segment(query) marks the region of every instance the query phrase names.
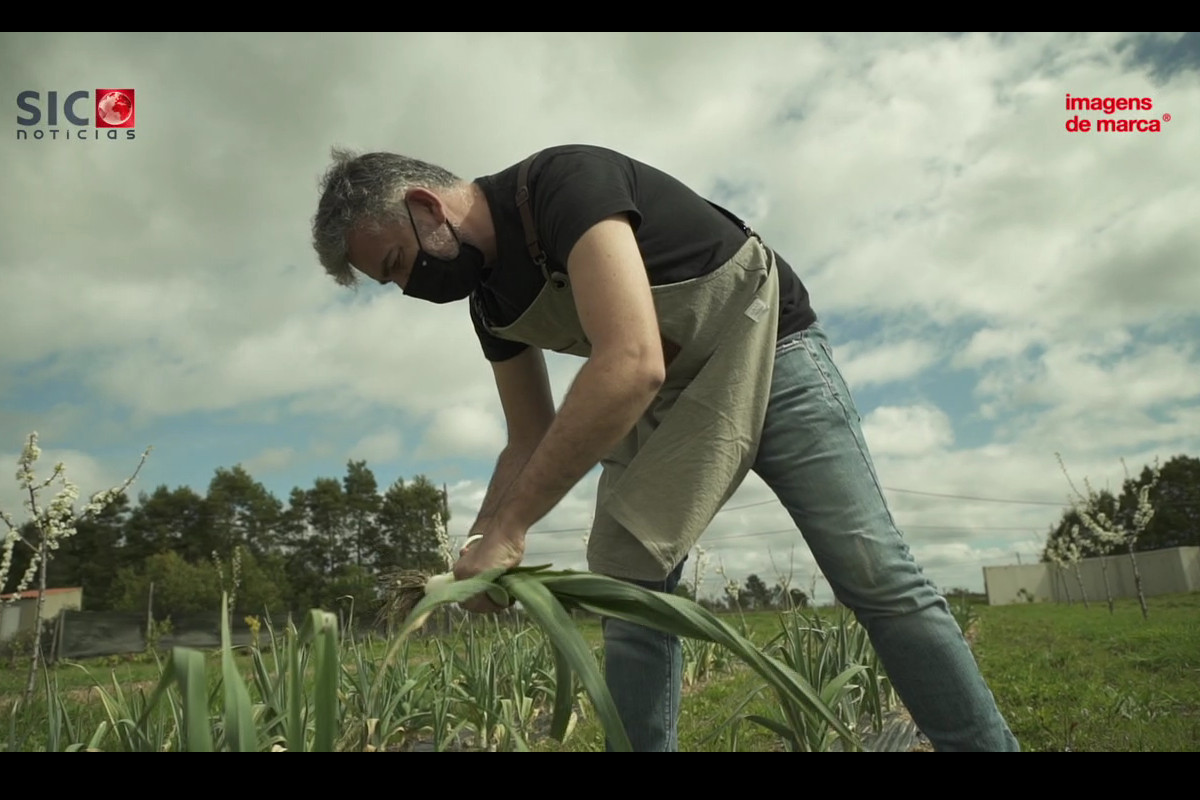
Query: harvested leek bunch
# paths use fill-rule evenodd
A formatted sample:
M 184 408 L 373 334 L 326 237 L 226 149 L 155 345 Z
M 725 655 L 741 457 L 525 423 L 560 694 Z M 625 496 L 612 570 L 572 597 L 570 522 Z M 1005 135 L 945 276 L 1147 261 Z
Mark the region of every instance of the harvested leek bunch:
M 380 580 L 383 597 L 383 603 L 377 615 L 377 624 L 386 624 L 389 628 L 396 623 L 402 623 L 408 619 L 412 611 L 425 595 L 453 582 L 454 578 L 453 572 L 431 575 L 418 570 L 400 569 L 384 573 Z M 464 551 L 474 542 L 483 538 L 481 534 L 474 534 L 467 539 L 463 546 Z M 428 614 L 421 618 L 422 624 Z
M 550 734 L 560 741 L 565 737 L 571 710 L 573 678 L 578 675 L 594 706 L 613 748 L 626 751 L 632 748 L 594 656 L 569 614 L 577 609 L 724 646 L 756 672 L 778 696 L 784 708 L 807 710 L 825 719 L 841 739 L 844 750 L 860 750 L 858 738 L 830 706 L 840 689 L 865 668 L 851 665 L 824 689 L 823 697 L 793 669 L 758 649 L 755 645 L 697 603 L 680 596 L 652 591 L 620 580 L 588 572 L 553 571 L 547 566 L 523 566 L 505 570 L 499 568 L 459 582 L 450 573 L 422 581 L 418 575 L 394 576 L 389 607 L 402 623 L 375 680 L 379 682 L 407 636 L 422 626 L 435 608 L 487 592 L 492 601 L 503 608 L 519 601 L 527 615 L 543 630 L 554 654 L 556 669 L 556 695 Z

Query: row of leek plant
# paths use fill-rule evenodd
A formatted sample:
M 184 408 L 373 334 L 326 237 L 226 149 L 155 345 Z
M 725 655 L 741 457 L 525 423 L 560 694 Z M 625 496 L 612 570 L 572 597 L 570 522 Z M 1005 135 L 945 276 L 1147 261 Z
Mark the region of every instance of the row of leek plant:
M 851 624 L 818 627 L 784 614 L 784 633 L 762 648 L 694 602 L 589 573 L 555 572 L 543 567 L 522 567 L 449 584 L 429 592 L 406 618 L 382 659 L 373 657 L 373 644 L 340 640 L 336 616 L 312 610 L 298 629 L 292 624 L 280 635 L 268 626 L 269 648 L 252 647 L 249 685 L 236 666 L 223 599 L 221 664 L 217 675 L 209 675 L 203 653 L 178 647 L 161 664 L 161 679 L 151 692 L 99 687 L 105 718 L 86 731 L 51 685 L 47 685 L 46 750 L 203 751 L 381 751 L 405 748 L 527 750 L 531 737 L 546 733 L 565 741 L 582 711 L 594 712 L 614 749 L 630 749 L 593 651 L 570 616 L 573 610 L 626 619 L 716 647 L 758 674 L 778 704 L 778 716 L 731 717 L 731 726 L 744 719 L 775 731 L 791 750 L 862 750 L 864 721 L 879 720 L 892 695 L 863 634 Z M 432 639 L 435 657 L 422 659 L 411 653 L 412 636 L 438 607 L 466 599 L 484 590 L 503 606 L 518 602 L 535 626 L 506 635 L 483 635 L 479 624 L 462 625 L 453 640 Z M 8 749 L 19 749 L 16 721 L 21 712 L 13 710 Z
M 481 749 L 518 751 L 540 724 L 539 714 L 555 692 L 551 654 L 538 630 L 527 627 L 515 630 L 493 618 L 468 621 L 449 639 L 433 638 L 413 648 L 405 641 L 400 658 L 384 672 L 377 656 L 388 643 L 340 636 L 335 616 L 313 610 L 300 628 L 292 624 L 277 633 L 268 622 L 262 647 L 248 646 L 249 658 L 235 659 L 226 622 L 215 675 L 213 660 L 198 651 L 178 647 L 158 663 L 160 678 L 153 690 L 124 686 L 113 674 L 110 682 L 93 679 L 96 702 L 70 702 L 58 685 L 57 673 L 46 673 L 45 699 L 27 708 L 10 707 L 7 742 L 0 735 L 0 750 L 98 751 L 352 751 Z
M 788 657 L 789 650 L 775 645 L 762 649 L 703 607 L 683 597 L 651 591 L 626 582 L 590 573 L 556 572 L 542 566 L 490 571 L 472 579 L 442 584 L 417 603 L 384 661 L 390 662 L 410 633 L 421 626 L 436 606 L 461 601 L 486 591 L 494 603 L 505 607 L 518 602 L 548 638 L 555 659 L 556 687 L 551 733 L 561 740 L 568 727 L 576 677 L 582 685 L 601 723 L 608 743 L 618 751 L 630 749 L 630 743 L 595 659 L 569 614 L 576 610 L 629 621 L 690 639 L 713 643 L 728 651 L 763 679 L 764 689 L 773 692 L 783 713 L 784 723 L 761 717 L 748 718 L 778 732 L 793 749 L 862 749 L 864 730 L 871 730 L 870 717 L 883 721 L 875 709 L 884 707 L 888 695 L 878 663 L 850 663 L 843 659 L 835 675 L 822 670 L 814 674 L 817 684 L 796 670 L 803 664 Z M 835 650 L 845 660 L 851 655 L 851 648 L 842 645 Z M 869 649 L 867 637 L 859 629 L 852 634 Z M 858 646 L 853 653 L 861 660 L 868 658 Z M 865 704 L 870 714 L 858 713 Z M 821 645 L 822 655 L 832 649 Z

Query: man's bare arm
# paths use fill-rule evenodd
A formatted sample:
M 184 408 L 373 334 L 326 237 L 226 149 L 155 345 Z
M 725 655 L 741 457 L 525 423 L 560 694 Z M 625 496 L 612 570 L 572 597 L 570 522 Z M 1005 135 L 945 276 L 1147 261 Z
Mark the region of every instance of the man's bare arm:
M 592 354 L 581 369 L 564 402 L 527 459 L 523 457 L 524 447 L 515 447 L 511 455 L 503 456 L 493 483 L 497 492 L 505 485 L 508 474 L 524 459 L 524 464 L 495 501 L 484 503 L 489 516 L 478 525 L 483 538 L 463 553 L 452 570 L 459 580 L 496 567 L 512 568 L 522 562 L 527 530 L 546 513 L 629 432 L 661 387 L 665 373 L 657 318 L 643 262 L 628 220 L 616 216 L 595 225 L 580 238 L 567 261 L 580 320 L 592 346 Z M 499 386 L 512 439 L 527 444 L 536 438 L 546 412 L 528 413 L 530 398 L 525 380 Z M 484 612 L 498 610 L 484 593 L 463 603 L 469 611 Z
M 508 429 L 508 441 L 498 460 L 475 523 L 471 526 L 471 533 L 484 531 L 495 512 L 501 498 L 527 462 L 553 421 L 555 414 L 544 358 L 537 348 L 529 347 L 514 358 L 493 364 L 494 375 Z
M 593 351 L 578 375 L 547 432 L 501 500 L 494 520 L 502 530 L 523 533 L 557 504 L 567 492 L 627 434 L 651 402 L 664 381 L 665 370 L 657 317 L 645 268 L 631 226 L 623 215 L 600 222 L 582 236 L 567 260 L 579 317 Z

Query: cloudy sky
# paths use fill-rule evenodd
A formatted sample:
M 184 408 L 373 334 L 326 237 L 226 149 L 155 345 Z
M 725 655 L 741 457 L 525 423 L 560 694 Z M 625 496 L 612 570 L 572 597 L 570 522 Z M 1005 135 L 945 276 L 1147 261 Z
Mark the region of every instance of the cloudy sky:
M 939 586 L 983 589 L 983 567 L 1033 561 L 1069 490 L 1054 455 L 1061 452 L 1073 476 L 1119 487 L 1122 456 L 1133 470 L 1157 457 L 1200 454 L 1200 46 L 1197 34 L 892 35 L 744 34 L 27 34 L 0 33 L 5 126 L 0 211 L 0 461 L 12 467 L 0 484 L 0 507 L 22 516 L 13 473 L 25 435 L 39 432 L 46 471 L 59 459 L 85 494 L 120 482 L 153 444 L 136 489 L 188 485 L 203 493 L 216 468 L 241 464 L 281 499 L 318 477 L 342 477 L 348 459 L 366 459 L 382 486 L 421 474 L 449 488 L 456 537 L 472 522 L 505 434 L 497 396 L 463 304 L 434 306 L 376 286 L 344 290 L 324 274 L 309 245 L 309 225 L 331 145 L 406 152 L 470 178 L 497 171 L 548 145 L 580 141 L 615 148 L 667 170 L 744 217 L 795 267 L 808 289 L 856 400 L 888 500 L 920 563 Z M 794 583 L 831 598 L 798 532 L 753 473 L 704 535 L 712 590 L 719 562 L 733 578 L 792 570 Z M 131 87 L 136 93 L 135 139 L 63 139 L 77 129 L 59 114 L 58 137 L 20 139 L 18 93 L 37 90 L 44 115 L 49 93 Z M 528 562 L 582 569 L 596 471 L 529 533 Z M 1160 120 L 1157 132 L 1069 132 L 1068 119 L 1105 119 L 1103 111 L 1066 111 L 1065 96 L 1151 98 L 1152 109 L 1113 116 Z M 560 402 L 581 361 L 549 354 L 554 390 Z

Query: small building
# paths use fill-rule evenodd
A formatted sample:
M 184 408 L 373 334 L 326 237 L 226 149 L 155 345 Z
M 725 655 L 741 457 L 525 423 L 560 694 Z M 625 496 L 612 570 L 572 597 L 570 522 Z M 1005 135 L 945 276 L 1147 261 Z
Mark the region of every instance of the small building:
M 22 631 L 33 630 L 39 591 L 30 589 L 17 595 L 13 593 L 0 595 L 0 644 L 5 643 Z M 63 610 L 82 610 L 82 587 L 46 589 L 43 611 L 43 620 L 53 620 Z

